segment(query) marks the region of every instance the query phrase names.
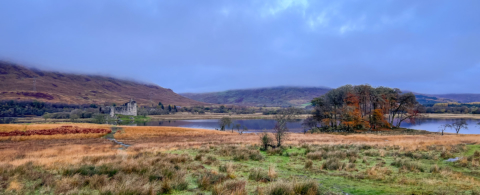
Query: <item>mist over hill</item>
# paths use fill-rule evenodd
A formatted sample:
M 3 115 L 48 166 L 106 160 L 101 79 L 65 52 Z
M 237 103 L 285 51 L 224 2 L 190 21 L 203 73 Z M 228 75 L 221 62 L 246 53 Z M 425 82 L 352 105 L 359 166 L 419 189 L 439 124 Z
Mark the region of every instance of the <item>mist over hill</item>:
M 243 89 L 204 93 L 183 93 L 179 94 L 188 98 L 202 102 L 220 104 L 229 104 L 245 106 L 281 106 L 279 107 L 292 106 L 303 107 L 308 105 L 313 98 L 320 96 L 328 92 L 331 89 L 327 87 L 293 87 L 284 86 L 280 87 L 271 87 L 252 89 Z M 430 104 L 456 102 L 466 103 L 473 102 L 480 102 L 480 94 L 442 94 L 432 95 L 428 94 L 414 93 L 417 99 L 420 104 Z M 403 92 L 410 92 L 406 90 Z
M 268 107 L 277 106 L 281 107 L 288 106 L 304 106 L 310 102 L 314 98 L 322 95 L 329 91 L 331 88 L 323 87 L 287 87 L 283 86 L 281 87 L 260 88 L 252 89 L 247 89 L 231 90 L 219 92 L 203 93 L 181 93 L 181 95 L 191 99 L 203 102 L 219 104 L 230 104 L 246 106 L 270 106 Z
M 16 100 L 20 101 L 27 100 L 36 100 L 44 102 L 66 103 L 73 104 L 89 104 L 124 103 L 133 98 L 140 105 L 157 105 L 159 101 L 165 104 L 172 104 L 182 106 L 207 105 L 209 104 L 192 100 L 177 94 L 170 89 L 164 88 L 154 84 L 149 84 L 103 76 L 83 75 L 40 70 L 31 68 L 27 68 L 13 63 L 0 61 L 0 100 Z

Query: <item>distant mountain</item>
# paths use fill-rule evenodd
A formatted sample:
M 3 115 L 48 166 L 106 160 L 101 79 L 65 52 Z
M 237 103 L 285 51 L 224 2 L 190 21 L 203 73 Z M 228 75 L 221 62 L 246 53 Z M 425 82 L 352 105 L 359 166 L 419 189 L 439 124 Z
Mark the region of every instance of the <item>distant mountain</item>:
M 219 104 L 227 104 L 247 106 L 307 106 L 313 98 L 323 95 L 330 90 L 330 88 L 324 87 L 272 87 L 270 88 L 245 89 L 222 91 L 224 92 L 198 93 L 182 93 L 181 95 L 191 99 L 203 102 Z M 414 93 L 417 99 L 420 104 L 430 104 L 456 102 L 466 103 L 473 102 L 480 102 L 480 94 L 442 94 L 432 95 L 428 94 Z
M 172 104 L 182 106 L 205 105 L 210 105 L 207 103 L 195 101 L 174 93 L 171 89 L 167 89 L 153 84 L 148 84 L 102 76 L 97 76 L 70 74 L 55 72 L 51 72 L 28 68 L 10 63 L 0 61 L 0 100 L 36 100 L 46 102 L 77 104 L 125 103 L 132 98 L 140 105 L 158 104 L 159 101 L 165 104 Z
M 416 100 L 421 104 L 428 104 L 443 103 L 458 102 L 452 99 L 442 98 L 438 96 L 433 95 L 429 95 L 414 93 L 416 97 Z
M 476 102 L 480 102 L 480 94 L 441 94 L 437 95 L 432 95 L 441 98 L 446 98 L 451 99 L 455 101 L 457 101 L 461 103 L 467 103 Z
M 244 89 L 223 91 L 224 92 L 200 93 L 182 93 L 181 95 L 191 99 L 203 102 L 219 104 L 229 104 L 247 106 L 270 106 L 268 107 L 276 106 L 280 107 L 289 106 L 307 106 L 313 98 L 323 95 L 330 90 L 330 88 L 322 87 L 272 87 L 270 88 Z

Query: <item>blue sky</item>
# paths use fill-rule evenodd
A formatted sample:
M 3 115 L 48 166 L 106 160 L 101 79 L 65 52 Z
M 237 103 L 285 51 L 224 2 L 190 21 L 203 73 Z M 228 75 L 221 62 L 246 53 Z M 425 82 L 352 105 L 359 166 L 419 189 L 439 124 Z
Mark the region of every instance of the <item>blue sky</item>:
M 6 60 L 43 69 L 78 73 L 106 75 L 152 83 L 181 92 L 201 92 L 286 85 L 299 86 L 321 86 L 336 87 L 346 84 L 370 84 L 374 86 L 387 86 L 425 93 L 480 93 L 480 1 L 476 0 L 380 0 L 335 0 L 329 1 L 289 0 L 265 1 L 258 0 L 216 1 L 203 1 L 105 0 L 0 0 L 0 58 Z

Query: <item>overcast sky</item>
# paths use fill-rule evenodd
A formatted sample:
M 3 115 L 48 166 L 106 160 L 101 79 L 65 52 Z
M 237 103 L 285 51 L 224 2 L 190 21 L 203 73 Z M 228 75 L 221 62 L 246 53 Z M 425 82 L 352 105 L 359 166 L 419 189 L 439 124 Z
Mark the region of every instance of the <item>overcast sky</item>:
M 163 1 L 145 0 L 0 0 L 0 59 L 45 69 L 79 73 L 100 74 L 154 83 L 178 92 L 204 92 L 243 88 L 251 88 L 286 85 L 299 86 L 321 86 L 336 87 L 346 84 L 370 84 L 374 86 L 387 86 L 425 93 L 480 93 L 480 0 L 332 0 L 328 1 L 288 0 L 269 1 L 263 0 L 210 1 L 204 0 L 167 0 Z

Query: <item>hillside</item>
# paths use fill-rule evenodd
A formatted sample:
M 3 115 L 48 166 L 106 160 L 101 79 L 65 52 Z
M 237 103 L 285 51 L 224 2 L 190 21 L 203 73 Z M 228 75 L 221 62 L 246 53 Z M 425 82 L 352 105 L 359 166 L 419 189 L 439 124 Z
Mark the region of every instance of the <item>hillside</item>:
M 211 103 L 222 104 L 228 104 L 248 106 L 304 106 L 310 102 L 314 98 L 323 95 L 331 89 L 324 87 L 273 87 L 271 88 L 245 89 L 235 90 L 230 90 L 221 92 L 201 93 L 182 93 L 181 95 L 194 100 Z M 441 94 L 435 95 L 415 93 L 417 100 L 420 104 L 432 104 L 439 103 L 460 102 L 464 103 L 475 102 L 480 102 L 480 94 Z
M 151 84 L 144 84 L 137 82 L 101 76 L 97 76 L 70 74 L 55 72 L 42 71 L 35 69 L 28 68 L 10 63 L 0 61 L 0 100 L 36 100 L 46 102 L 77 104 L 94 104 L 115 103 L 120 104 L 126 102 L 132 98 L 140 105 L 158 104 L 159 101 L 165 104 L 172 104 L 181 106 L 204 105 L 209 104 L 189 99 L 175 93 L 170 89 L 163 88 L 159 86 Z M 34 92 L 34 80 L 36 83 Z
M 432 95 L 437 97 L 450 99 L 463 103 L 480 102 L 480 94 L 440 94 L 438 95 Z
M 444 103 L 457 102 L 457 101 L 450 99 L 439 97 L 440 96 L 430 95 L 420 94 L 414 93 L 416 97 L 416 100 L 421 104 L 429 104 Z
M 314 98 L 322 95 L 329 91 L 329 88 L 321 87 L 273 87 L 271 88 L 245 89 L 237 90 L 230 90 L 221 92 L 203 93 L 183 93 L 182 95 L 188 98 L 203 102 L 222 104 L 230 104 L 246 106 L 296 106 L 304 106 L 310 102 Z

